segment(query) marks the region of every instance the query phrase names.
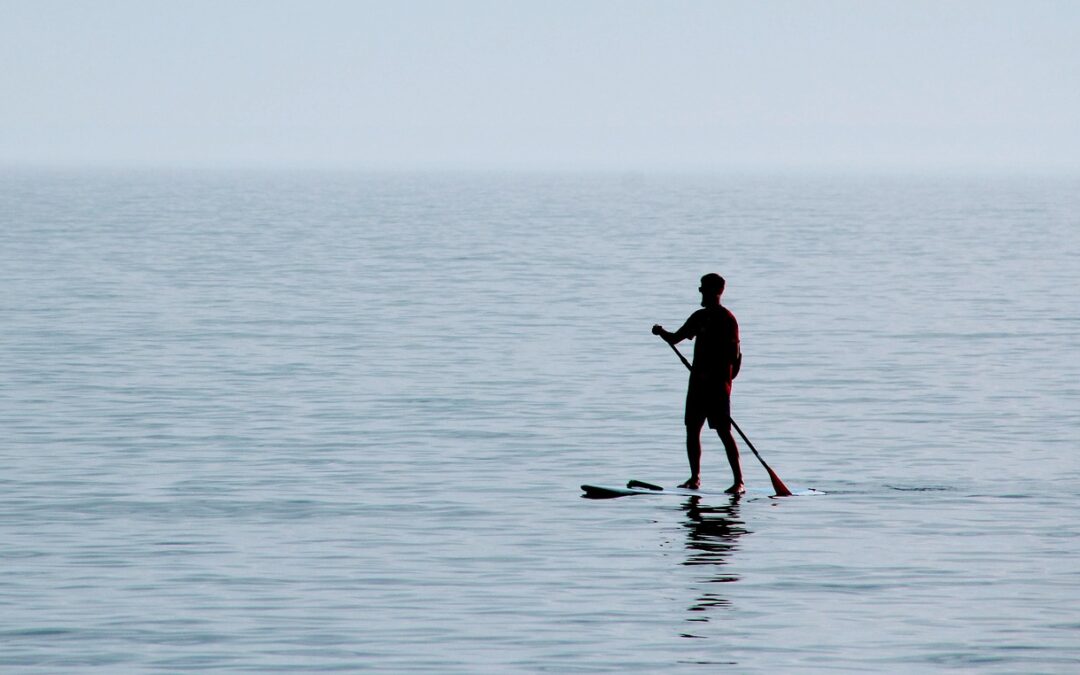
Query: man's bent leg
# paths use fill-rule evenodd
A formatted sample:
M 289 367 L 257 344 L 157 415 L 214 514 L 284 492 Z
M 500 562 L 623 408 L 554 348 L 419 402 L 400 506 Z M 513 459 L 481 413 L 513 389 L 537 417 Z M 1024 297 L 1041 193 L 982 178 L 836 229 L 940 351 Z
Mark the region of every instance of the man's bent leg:
M 734 494 L 745 492 L 738 448 L 731 432 L 730 424 L 717 429 L 718 434 L 724 446 L 733 476 L 733 485 L 726 492 Z

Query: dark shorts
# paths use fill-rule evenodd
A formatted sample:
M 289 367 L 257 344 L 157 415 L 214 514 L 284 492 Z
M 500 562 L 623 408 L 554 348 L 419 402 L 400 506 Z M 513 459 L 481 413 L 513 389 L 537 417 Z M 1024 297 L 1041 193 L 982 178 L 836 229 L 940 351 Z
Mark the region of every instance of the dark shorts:
M 718 379 L 712 380 L 703 378 L 691 377 L 688 388 L 685 411 L 685 424 L 689 427 L 700 428 L 707 419 L 710 429 L 730 429 L 730 403 L 731 381 Z

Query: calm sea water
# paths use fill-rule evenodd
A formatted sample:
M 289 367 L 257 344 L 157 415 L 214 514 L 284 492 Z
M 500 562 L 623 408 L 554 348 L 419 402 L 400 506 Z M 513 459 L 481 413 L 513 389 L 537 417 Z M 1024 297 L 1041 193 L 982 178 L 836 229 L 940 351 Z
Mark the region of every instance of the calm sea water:
M 642 672 L 908 672 L 1075 673 L 1080 661 L 1080 180 L 1063 178 L 948 178 L 68 172 L 6 172 L 0 182 L 0 666 L 6 672 L 102 671 Z M 745 363 L 734 390 L 734 416 L 786 484 L 824 489 L 825 496 L 581 499 L 580 483 L 620 484 L 633 477 L 671 485 L 686 477 L 681 418 L 686 371 L 667 347 L 648 332 L 655 321 L 674 329 L 696 308 L 698 276 L 711 270 L 729 279 L 725 302 L 741 320 Z M 719 441 L 705 435 L 705 486 L 722 489 L 729 480 Z M 766 472 L 744 451 L 750 485 L 768 487 Z

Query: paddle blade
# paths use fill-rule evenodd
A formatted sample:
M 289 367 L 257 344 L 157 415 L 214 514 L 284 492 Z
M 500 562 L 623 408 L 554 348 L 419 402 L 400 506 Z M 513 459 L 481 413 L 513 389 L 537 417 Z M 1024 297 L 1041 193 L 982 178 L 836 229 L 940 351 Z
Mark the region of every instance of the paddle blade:
M 786 486 L 775 472 L 770 467 L 765 466 L 770 478 L 773 488 L 776 493 L 776 496 L 785 497 L 794 495 Z

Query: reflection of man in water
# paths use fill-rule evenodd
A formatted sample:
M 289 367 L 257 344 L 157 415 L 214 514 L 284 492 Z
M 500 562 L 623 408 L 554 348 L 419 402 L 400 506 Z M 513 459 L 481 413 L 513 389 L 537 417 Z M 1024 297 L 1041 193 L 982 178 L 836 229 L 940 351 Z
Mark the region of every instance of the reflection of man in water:
M 738 514 L 738 496 L 732 496 L 729 504 L 718 506 L 702 506 L 699 497 L 692 497 L 682 506 L 687 516 L 683 524 L 688 529 L 686 546 L 688 555 L 684 565 L 691 566 L 705 565 L 718 566 L 726 565 L 737 546 L 737 539 L 747 533 Z M 690 610 L 694 612 L 703 612 L 711 607 L 725 606 L 731 603 L 723 596 L 713 590 L 719 588 L 711 584 L 738 581 L 737 576 L 718 569 L 708 575 L 708 591 L 702 593 Z M 698 615 L 693 621 L 708 621 L 704 615 Z
M 733 314 L 719 303 L 726 283 L 719 275 L 710 273 L 701 278 L 702 309 L 693 313 L 679 330 L 674 333 L 668 332 L 659 325 L 654 325 L 651 331 L 673 345 L 685 339 L 696 339 L 686 401 L 685 415 L 687 455 L 692 476 L 679 487 L 700 488 L 701 430 L 707 419 L 711 428 L 716 430 L 724 446 L 733 475 L 733 485 L 725 492 L 742 493 L 744 489 L 738 449 L 731 432 L 730 411 L 730 396 L 732 381 L 738 374 L 741 364 L 741 354 L 738 324 Z

